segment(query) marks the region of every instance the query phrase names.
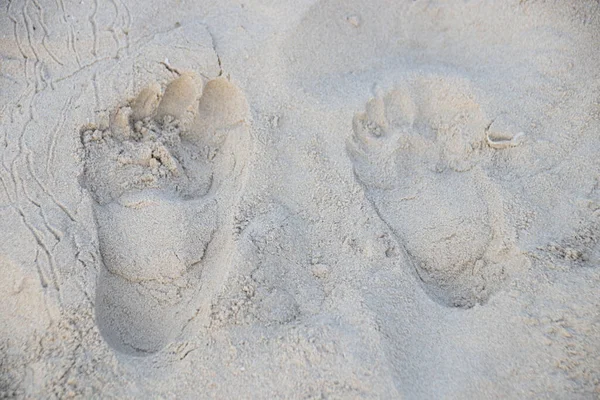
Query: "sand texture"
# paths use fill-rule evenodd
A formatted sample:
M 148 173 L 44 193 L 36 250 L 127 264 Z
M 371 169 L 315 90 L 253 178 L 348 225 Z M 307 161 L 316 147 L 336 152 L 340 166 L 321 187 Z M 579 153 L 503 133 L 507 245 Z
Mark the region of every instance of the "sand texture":
M 600 3 L 596 0 L 567 1 L 305 0 L 190 1 L 178 0 L 0 0 L 0 273 L 0 398 L 329 399 L 596 399 L 600 397 Z

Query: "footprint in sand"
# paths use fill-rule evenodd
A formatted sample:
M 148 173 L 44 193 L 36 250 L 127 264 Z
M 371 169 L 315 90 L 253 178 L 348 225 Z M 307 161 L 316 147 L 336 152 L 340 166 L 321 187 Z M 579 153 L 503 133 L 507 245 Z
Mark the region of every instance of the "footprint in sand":
M 402 242 L 418 276 L 431 298 L 445 305 L 466 308 L 484 302 L 497 290 L 511 271 L 522 266 L 524 261 L 514 243 L 514 237 L 505 220 L 501 190 L 489 177 L 484 170 L 495 151 L 509 151 L 508 146 L 501 150 L 491 144 L 497 143 L 498 139 L 489 137 L 491 122 L 484 114 L 469 81 L 462 77 L 431 73 L 414 76 L 392 90 L 378 94 L 366 104 L 365 112 L 356 114 L 353 121 L 353 135 L 348 144 L 348 150 L 353 162 L 356 177 L 363 186 L 367 197 L 381 218 Z
M 134 101 L 116 109 L 105 122 L 82 130 L 82 140 L 85 150 L 85 165 L 82 181 L 93 197 L 100 249 L 105 268 L 100 275 L 96 299 L 96 318 L 103 336 L 112 347 L 124 353 L 142 355 L 158 351 L 177 335 L 196 310 L 185 305 L 197 294 L 202 284 L 204 261 L 227 204 L 239 188 L 240 165 L 244 163 L 245 154 L 240 143 L 248 139 L 249 108 L 242 92 L 223 77 L 211 80 L 202 88 L 202 82 L 195 74 L 182 74 L 163 89 L 156 83 L 144 88 Z

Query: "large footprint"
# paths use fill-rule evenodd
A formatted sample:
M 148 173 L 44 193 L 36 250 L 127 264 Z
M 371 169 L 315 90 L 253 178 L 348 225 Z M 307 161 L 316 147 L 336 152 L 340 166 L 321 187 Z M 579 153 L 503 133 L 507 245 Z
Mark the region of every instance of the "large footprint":
M 236 154 L 234 142 L 246 139 L 249 110 L 243 93 L 223 77 L 211 80 L 202 89 L 202 81 L 193 74 L 183 74 L 168 84 L 163 93 L 160 85 L 155 83 L 142 90 L 134 101 L 117 109 L 111 114 L 109 123 L 100 124 L 94 129 L 84 129 L 82 135 L 86 155 L 83 179 L 94 200 L 100 250 L 105 268 L 100 275 L 96 299 L 96 316 L 101 332 L 108 343 L 119 351 L 130 354 L 148 354 L 158 351 L 177 335 L 196 310 L 185 306 L 202 285 L 203 262 L 219 224 L 224 205 L 238 188 L 233 173 L 243 163 L 245 154 Z
M 367 103 L 365 112 L 356 114 L 353 121 L 353 135 L 348 146 L 358 181 L 363 184 L 367 197 L 381 217 L 404 245 L 427 292 L 436 300 L 445 305 L 459 307 L 470 307 L 477 303 L 484 303 L 493 292 L 497 290 L 509 271 L 523 262 L 514 245 L 514 238 L 505 221 L 501 191 L 488 177 L 481 165 L 495 150 L 489 144 L 511 143 L 509 139 L 490 138 L 490 120 L 486 118 L 467 79 L 457 76 L 430 74 L 410 78 L 403 84 L 385 93 L 380 93 Z

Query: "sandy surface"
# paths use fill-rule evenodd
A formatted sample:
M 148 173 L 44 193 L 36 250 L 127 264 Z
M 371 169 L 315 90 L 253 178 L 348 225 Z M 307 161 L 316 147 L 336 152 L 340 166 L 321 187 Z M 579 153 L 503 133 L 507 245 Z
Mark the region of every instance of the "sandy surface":
M 550 398 L 591 399 L 600 397 L 600 5 L 597 1 L 255 0 L 241 1 L 3 0 L 0 8 L 0 398 L 404 398 L 413 399 Z

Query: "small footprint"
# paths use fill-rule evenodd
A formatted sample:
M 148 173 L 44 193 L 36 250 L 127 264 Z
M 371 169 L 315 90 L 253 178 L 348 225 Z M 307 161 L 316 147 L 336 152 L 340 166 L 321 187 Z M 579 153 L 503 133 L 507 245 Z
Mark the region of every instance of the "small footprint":
M 118 108 L 96 126 L 82 129 L 82 140 L 85 150 L 85 164 L 82 182 L 93 197 L 100 249 L 105 268 L 99 278 L 96 303 L 96 318 L 104 338 L 116 350 L 129 354 L 144 355 L 158 351 L 177 335 L 190 317 L 190 307 L 185 307 L 203 284 L 204 260 L 221 222 L 222 206 L 237 188 L 235 175 L 246 156 L 235 143 L 246 139 L 249 111 L 244 94 L 225 78 L 217 78 L 204 84 L 195 74 L 184 73 L 169 83 L 163 91 L 158 83 L 151 84 L 140 92 L 134 100 Z
M 366 104 L 366 111 L 356 114 L 353 121 L 353 135 L 348 144 L 348 150 L 353 162 L 356 177 L 365 189 L 366 195 L 379 215 L 403 244 L 428 294 L 437 301 L 448 306 L 469 308 L 478 303 L 484 303 L 501 285 L 510 271 L 522 265 L 523 260 L 514 244 L 514 235 L 505 220 L 502 197 L 499 187 L 493 183 L 482 166 L 497 149 L 487 144 L 486 134 L 491 122 L 483 113 L 468 79 L 458 76 L 431 73 L 414 76 L 392 90 L 378 94 Z

